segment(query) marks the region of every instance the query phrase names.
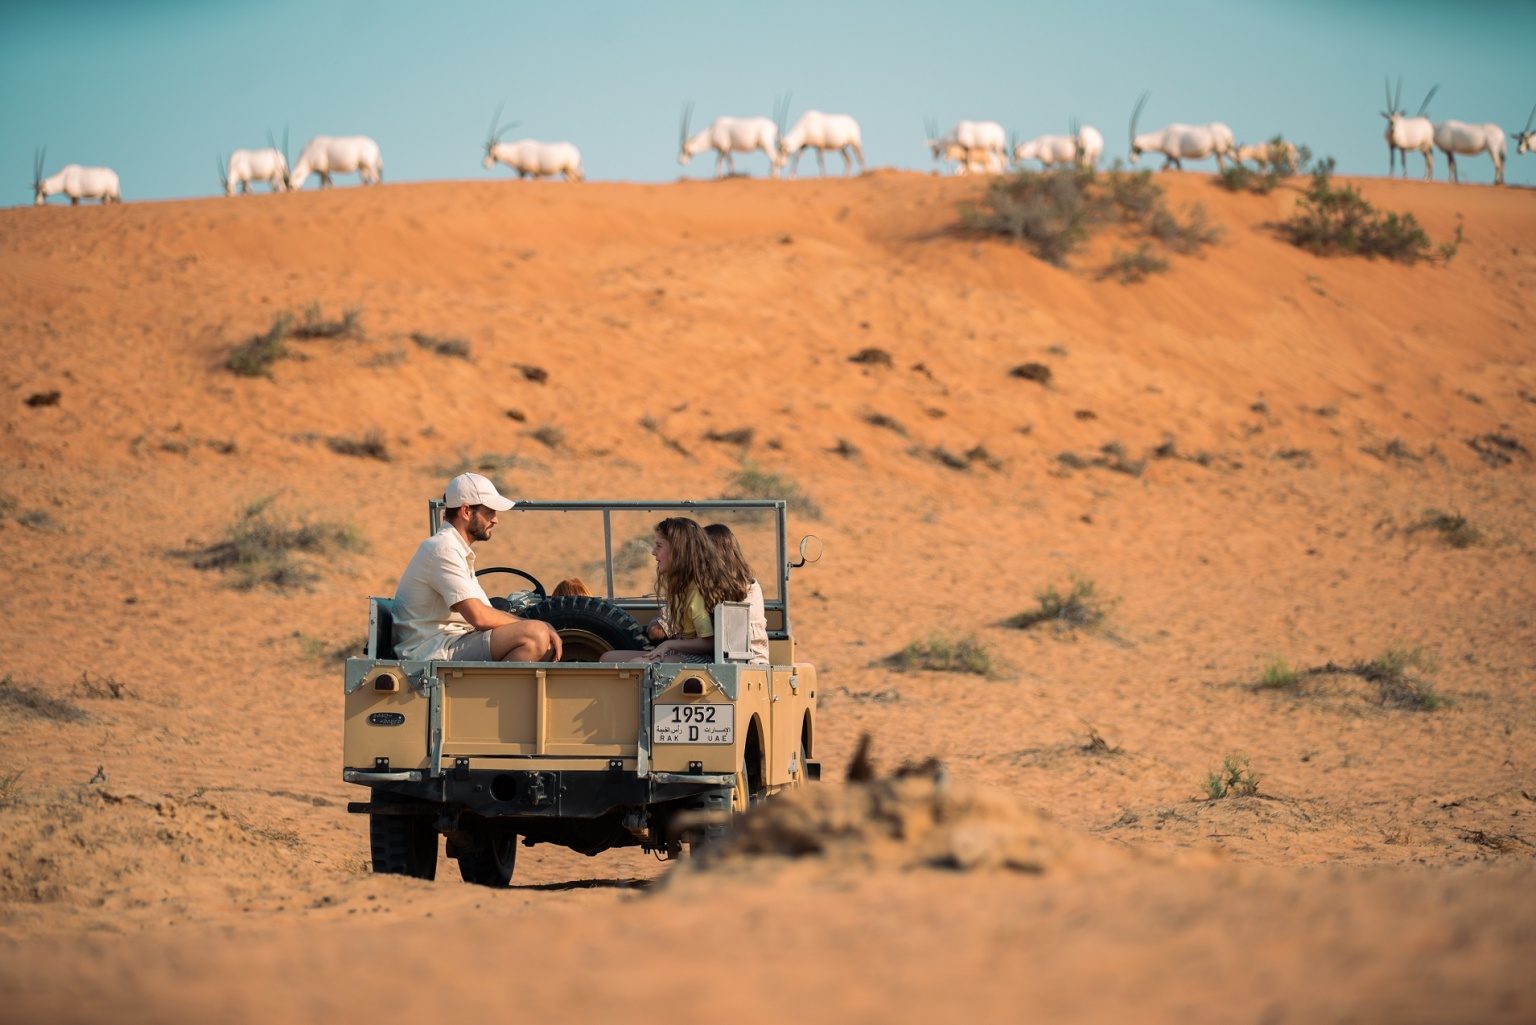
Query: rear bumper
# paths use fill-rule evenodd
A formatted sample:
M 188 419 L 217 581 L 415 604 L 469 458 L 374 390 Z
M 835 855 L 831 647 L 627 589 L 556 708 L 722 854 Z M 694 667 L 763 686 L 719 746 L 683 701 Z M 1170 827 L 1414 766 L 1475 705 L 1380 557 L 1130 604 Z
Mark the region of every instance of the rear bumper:
M 354 769 L 343 770 L 345 781 L 366 785 L 391 795 L 386 801 L 350 802 L 347 810 L 355 813 L 426 814 L 450 810 L 471 813 L 486 819 L 594 819 L 617 812 L 695 797 L 735 785 L 733 775 L 658 773 L 639 775 L 631 770 L 585 771 L 548 771 L 522 769 L 455 769 L 435 778 L 425 778 L 420 770 L 382 772 Z

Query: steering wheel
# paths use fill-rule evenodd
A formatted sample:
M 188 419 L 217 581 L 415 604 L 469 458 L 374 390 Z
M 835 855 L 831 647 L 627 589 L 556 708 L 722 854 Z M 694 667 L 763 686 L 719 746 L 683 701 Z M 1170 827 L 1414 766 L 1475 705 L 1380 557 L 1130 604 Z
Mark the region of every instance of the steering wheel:
M 523 578 L 532 584 L 535 593 L 541 598 L 547 597 L 547 592 L 542 583 L 529 573 L 519 569 L 508 567 L 489 567 L 475 571 L 476 578 L 490 574 L 501 573 L 512 574 Z

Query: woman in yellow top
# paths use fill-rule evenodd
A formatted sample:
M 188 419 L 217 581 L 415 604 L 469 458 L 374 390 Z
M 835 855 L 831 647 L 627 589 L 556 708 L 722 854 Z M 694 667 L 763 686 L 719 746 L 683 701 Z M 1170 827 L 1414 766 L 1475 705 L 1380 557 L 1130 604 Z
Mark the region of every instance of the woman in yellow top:
M 714 544 L 696 521 L 686 517 L 669 517 L 656 524 L 652 552 L 657 568 L 657 593 L 663 604 L 665 637 L 650 651 L 610 651 L 601 656 L 601 661 L 684 662 L 711 662 L 713 657 L 713 609 L 722 601 L 743 599 L 722 569 Z

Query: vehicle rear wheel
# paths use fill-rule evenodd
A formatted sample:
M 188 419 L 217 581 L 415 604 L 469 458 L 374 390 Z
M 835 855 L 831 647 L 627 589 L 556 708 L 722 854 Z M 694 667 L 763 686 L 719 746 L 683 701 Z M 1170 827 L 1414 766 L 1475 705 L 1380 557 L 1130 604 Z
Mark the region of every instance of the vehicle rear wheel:
M 369 816 L 372 870 L 377 874 L 397 874 L 432 881 L 437 871 L 438 835 L 431 816 L 376 813 Z M 377 803 L 395 803 L 376 794 L 373 800 Z
M 602 654 L 612 650 L 645 650 L 651 646 L 640 624 L 610 600 L 595 596 L 563 595 L 546 599 L 518 613 L 522 618 L 546 622 L 555 628 L 562 640 L 562 662 L 596 662 Z
M 450 853 L 457 859 L 461 878 L 466 883 L 502 889 L 509 885 L 514 872 L 518 841 L 515 833 L 478 830 L 470 833 L 468 840 L 454 846 Z

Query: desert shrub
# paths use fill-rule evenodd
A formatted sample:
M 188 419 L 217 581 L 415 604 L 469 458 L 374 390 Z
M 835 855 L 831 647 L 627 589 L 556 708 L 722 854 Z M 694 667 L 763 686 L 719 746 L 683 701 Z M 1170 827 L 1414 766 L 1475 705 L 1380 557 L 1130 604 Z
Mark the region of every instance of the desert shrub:
M 303 340 L 343 338 L 355 337 L 361 334 L 360 317 L 360 310 L 353 308 L 346 309 L 340 319 L 326 319 L 319 303 L 312 303 L 306 308 L 302 319 L 290 329 L 290 336 Z
M 551 425 L 544 425 L 529 432 L 530 437 L 551 449 L 558 449 L 564 446 L 565 440 L 564 431 L 559 427 Z
M 1430 256 L 1430 238 L 1411 214 L 1380 213 L 1352 186 L 1335 186 L 1331 177 L 1335 165 L 1332 158 L 1327 158 L 1314 170 L 1311 183 L 1291 217 L 1280 225 L 1280 234 L 1293 244 L 1319 255 L 1351 254 L 1372 257 L 1377 256 L 1411 265 Z
M 639 535 L 628 540 L 613 552 L 613 566 L 615 573 L 625 574 L 635 572 L 648 566 L 652 555 L 653 539 L 648 535 Z
M 863 420 L 869 425 L 889 430 L 901 436 L 906 436 L 907 432 L 904 426 L 898 421 L 888 415 L 877 412 L 871 412 L 863 415 Z
M 878 366 L 888 368 L 893 366 L 892 356 L 885 350 L 874 347 L 869 347 L 861 350 L 849 358 L 849 362 L 865 365 Z
M 471 353 L 469 342 L 460 338 L 444 338 L 417 331 L 410 334 L 413 342 L 420 347 L 443 357 L 469 360 Z
M 338 454 L 362 458 L 370 458 L 386 462 L 390 461 L 387 443 L 382 433 L 373 429 L 359 439 L 340 437 L 327 438 L 327 444 L 330 449 Z
M 1128 171 L 1117 160 L 1105 178 L 1111 200 L 1122 218 L 1133 223 L 1142 223 L 1161 202 L 1161 188 L 1155 183 L 1150 170 Z
M 1422 530 L 1433 530 L 1451 547 L 1462 549 L 1475 545 L 1482 540 L 1482 532 L 1468 521 L 1466 517 L 1457 513 L 1446 513 L 1434 509 L 1426 510 L 1424 519 L 1407 529 L 1410 533 Z
M 1221 229 L 1209 223 L 1203 206 L 1196 204 L 1185 208 L 1185 216 L 1182 220 L 1161 204 L 1146 217 L 1145 228 L 1147 233 L 1175 253 L 1188 254 L 1196 252 L 1205 245 L 1212 244 L 1221 238 Z
M 116 700 L 123 700 L 128 693 L 127 686 L 110 675 L 102 678 L 93 679 L 88 672 L 82 672 L 79 684 L 82 693 L 88 698 Z
M 1057 266 L 1066 266 L 1068 256 L 1102 226 L 1116 224 L 1178 253 L 1190 253 L 1219 238 L 1219 230 L 1208 223 L 1203 208 L 1196 205 L 1181 218 L 1166 208 L 1160 187 L 1153 182 L 1149 172 L 1125 173 L 1119 166 L 1102 177 L 1087 169 L 1065 168 L 1039 172 L 1027 171 L 993 181 L 983 198 L 981 208 L 962 207 L 961 224 L 967 230 L 1004 235 L 1027 246 L 1038 257 Z M 1156 265 L 1149 253 L 1142 266 L 1147 272 Z M 1102 276 L 1115 275 L 1113 268 Z
M 68 723 L 81 723 L 89 720 L 89 714 L 73 704 L 50 696 L 35 688 L 14 681 L 9 673 L 0 679 L 0 709 L 4 709 L 7 716 L 16 715 Z
M 999 670 L 989 651 L 972 635 L 954 641 L 932 635 L 926 641 L 914 642 L 887 659 L 887 663 L 896 670 L 905 672 L 924 671 L 967 673 L 990 677 Z
M 815 501 L 802 491 L 799 485 L 787 477 L 766 471 L 747 461 L 729 481 L 724 499 L 783 499 L 789 510 L 813 518 L 820 518 L 821 510 Z
M 1219 186 L 1233 192 L 1250 192 L 1262 195 L 1267 194 L 1279 185 L 1279 176 L 1273 172 L 1255 170 L 1239 162 L 1235 162 L 1221 171 L 1216 180 Z
M 1207 800 L 1218 800 L 1235 797 L 1253 796 L 1257 794 L 1260 778 L 1251 771 L 1249 759 L 1245 756 L 1230 754 L 1225 756 L 1220 770 L 1208 772 L 1206 783 Z
M 319 577 L 311 566 L 294 560 L 295 553 L 313 557 L 320 557 L 342 551 L 362 550 L 363 544 L 356 530 L 349 525 L 301 520 L 294 522 L 278 519 L 269 511 L 272 499 L 268 498 L 249 505 L 227 531 L 223 540 L 198 551 L 187 553 L 196 568 L 230 573 L 232 586 L 245 591 L 264 585 L 279 590 L 307 586 Z
M 1073 575 L 1071 589 L 1064 595 L 1052 584 L 1036 592 L 1037 607 L 1017 614 L 1005 620 L 1003 626 L 1018 629 L 1028 629 L 1043 623 L 1051 623 L 1060 631 L 1096 627 L 1103 622 L 1107 614 L 1096 592 L 1096 587 L 1091 580 Z
M 1134 252 L 1127 253 L 1118 249 L 1114 251 L 1111 261 L 1101 273 L 1100 277 L 1112 277 L 1124 284 L 1139 282 L 1146 279 L 1149 275 L 1167 270 L 1168 262 L 1153 251 L 1150 243 L 1142 242 Z
M 1011 376 L 1048 386 L 1052 378 L 1052 372 L 1049 366 L 1036 362 L 1029 362 L 1013 367 L 1009 372 Z
M 1421 711 L 1432 711 L 1451 705 L 1451 700 L 1437 693 L 1431 684 L 1413 673 L 1431 673 L 1434 669 L 1434 660 L 1418 648 L 1391 647 L 1372 660 L 1340 664 L 1333 662 L 1298 670 L 1286 667 L 1282 661 L 1277 668 L 1267 667 L 1256 685 L 1257 689 L 1289 689 L 1304 678 L 1317 678 L 1332 675 L 1351 675 L 1377 685 L 1379 702 L 1385 707 Z
M 268 330 L 264 333 L 253 336 L 235 348 L 226 358 L 224 365 L 227 370 L 239 376 L 271 376 L 271 367 L 278 360 L 289 356 L 290 352 L 283 342 L 288 335 L 291 318 L 286 312 L 277 315 Z
M 21 778 L 24 774 L 24 770 L 14 770 L 0 773 L 0 805 L 9 804 L 19 796 L 21 790 L 20 783 Z
M 1296 686 L 1301 677 L 1301 673 L 1287 663 L 1285 659 L 1275 656 L 1265 662 L 1261 671 L 1258 687 L 1265 689 L 1288 689 Z
M 724 431 L 709 430 L 705 435 L 705 440 L 717 443 L 747 446 L 751 444 L 755 435 L 754 429 L 750 427 L 742 427 L 736 429 Z
M 1028 247 L 1037 257 L 1057 266 L 1065 266 L 1067 257 L 1088 238 L 1093 224 L 1103 218 L 1102 201 L 1092 192 L 1093 171 L 1069 168 L 1040 172 L 1027 171 L 993 181 L 984 197 L 982 209 L 962 208 L 962 224 L 970 230 L 1006 235 Z
M 1448 705 L 1450 700 L 1436 693 L 1427 681 L 1410 675 L 1411 671 L 1429 673 L 1435 670 L 1434 660 L 1419 648 L 1391 647 L 1370 661 L 1353 668 L 1358 675 L 1379 686 L 1381 702 L 1386 706 L 1417 710 L 1432 711 Z
M 509 453 L 483 452 L 474 456 L 460 450 L 455 462 L 440 467 L 438 471 L 439 475 L 449 478 L 468 472 L 474 472 L 489 476 L 495 475 L 523 464 L 516 454 Z

